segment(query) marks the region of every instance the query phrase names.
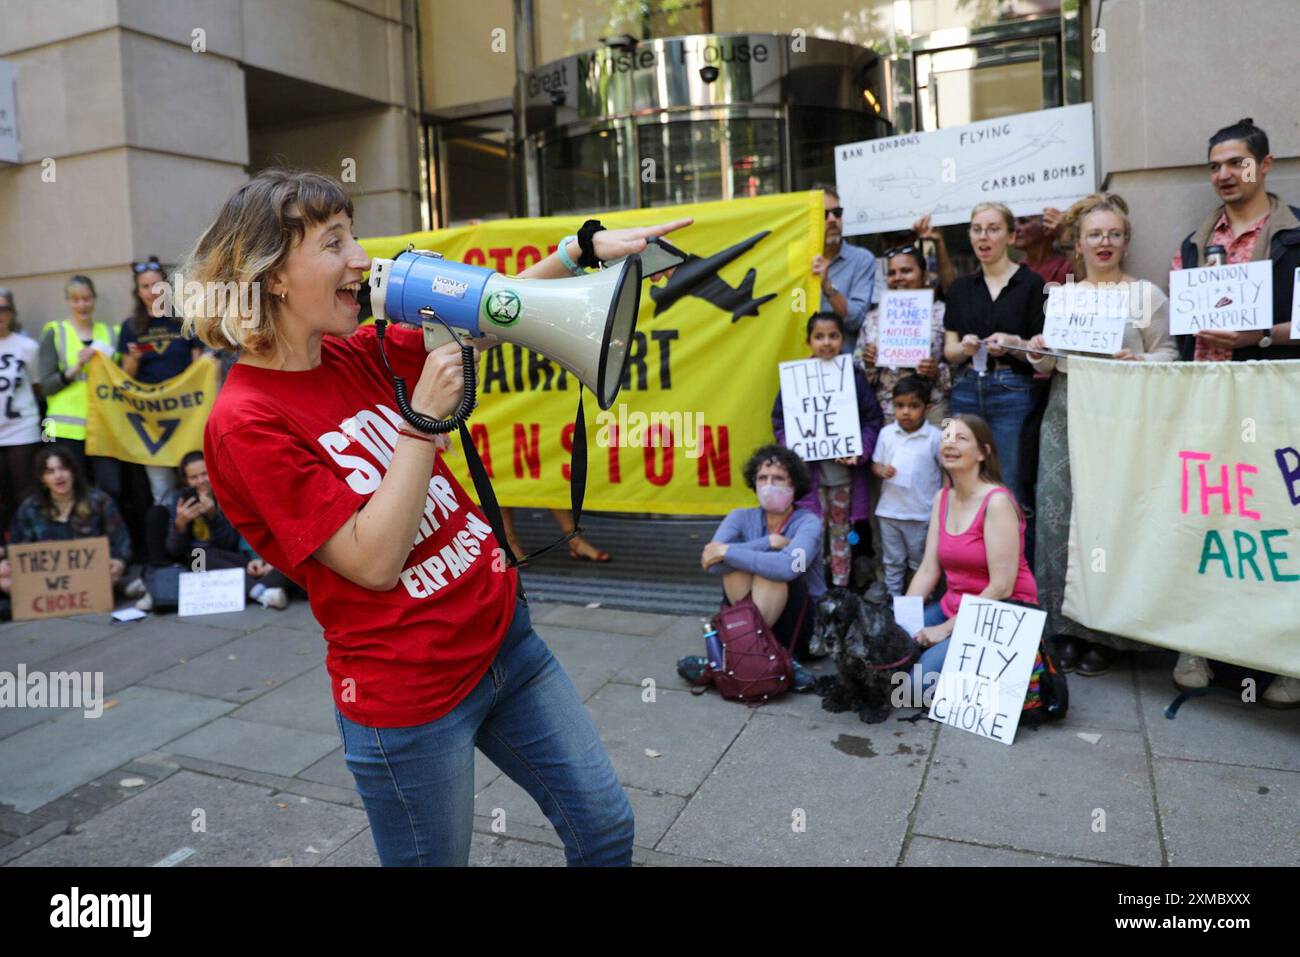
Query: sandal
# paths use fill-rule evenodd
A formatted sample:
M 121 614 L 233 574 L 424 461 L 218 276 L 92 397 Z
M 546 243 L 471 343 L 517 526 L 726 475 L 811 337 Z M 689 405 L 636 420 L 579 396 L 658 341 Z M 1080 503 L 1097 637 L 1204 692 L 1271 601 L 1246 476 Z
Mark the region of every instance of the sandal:
M 595 548 L 583 538 L 577 537 L 569 541 L 567 545 L 570 558 L 576 560 L 583 560 L 600 563 L 612 561 L 612 556 L 609 552 Z

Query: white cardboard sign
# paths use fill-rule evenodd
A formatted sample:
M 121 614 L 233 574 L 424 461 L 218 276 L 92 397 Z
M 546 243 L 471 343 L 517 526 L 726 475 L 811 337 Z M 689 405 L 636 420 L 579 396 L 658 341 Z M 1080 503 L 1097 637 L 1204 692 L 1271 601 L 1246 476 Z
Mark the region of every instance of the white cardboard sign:
M 1121 349 L 1126 325 L 1131 317 L 1132 306 L 1130 286 L 1126 283 L 1096 284 L 1086 282 L 1055 284 L 1049 287 L 1044 313 L 1044 340 L 1050 349 L 1111 355 Z
M 179 575 L 178 617 L 242 611 L 245 607 L 245 569 L 236 568 L 201 572 L 183 573 Z
M 963 595 L 939 680 L 935 687 L 928 716 L 934 720 L 1010 745 L 1014 740 L 1046 617 L 1044 611 L 968 595 Z
M 943 129 L 836 145 L 835 154 L 836 178 L 844 211 L 844 236 L 908 230 L 918 218 L 929 214 L 934 226 L 969 222 L 972 207 L 983 201 L 1003 201 L 1016 216 L 1040 214 L 1046 206 L 1067 209 L 1074 201 L 1096 190 L 1092 105 L 1087 103 L 1008 116 Z
M 889 290 L 883 294 L 877 318 L 878 337 L 876 366 L 883 368 L 915 368 L 920 362 L 932 357 L 932 319 L 934 291 L 930 289 L 916 290 Z
M 1272 328 L 1273 322 L 1272 261 L 1264 261 L 1170 271 L 1169 292 L 1170 333 L 1174 335 L 1191 334 L 1206 331 L 1232 332 Z
M 779 367 L 786 445 L 806 462 L 863 455 L 855 378 L 851 356 L 842 354 L 830 359 L 811 359 L 782 362 Z

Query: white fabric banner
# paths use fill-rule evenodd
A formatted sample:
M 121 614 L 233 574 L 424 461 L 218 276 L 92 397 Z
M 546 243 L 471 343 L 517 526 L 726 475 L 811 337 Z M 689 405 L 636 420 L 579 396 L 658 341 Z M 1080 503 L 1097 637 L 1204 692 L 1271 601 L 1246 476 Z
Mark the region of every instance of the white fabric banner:
M 1069 442 L 1074 498 L 1063 614 L 1087 626 L 1164 647 L 1300 678 L 1300 361 L 1193 363 L 1124 362 L 1071 356 L 1069 371 Z

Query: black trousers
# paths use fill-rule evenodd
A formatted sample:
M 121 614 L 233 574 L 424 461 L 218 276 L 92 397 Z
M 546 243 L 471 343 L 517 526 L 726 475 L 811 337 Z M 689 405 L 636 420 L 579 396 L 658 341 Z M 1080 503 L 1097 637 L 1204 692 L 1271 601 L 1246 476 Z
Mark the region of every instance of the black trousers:
M 170 520 L 168 510 L 162 506 L 151 506 L 146 515 L 145 523 L 146 559 L 149 566 L 163 566 L 175 563 L 190 567 L 197 556 L 192 554 L 180 557 L 179 561 L 167 553 L 166 542 Z M 192 548 L 203 552 L 203 563 L 201 567 L 207 570 L 217 570 L 246 567 L 249 561 L 243 553 L 219 548 L 195 541 Z M 306 594 L 277 569 L 273 568 L 261 578 L 246 577 L 246 590 L 259 583 L 268 588 L 284 588 L 290 595 L 300 596 Z

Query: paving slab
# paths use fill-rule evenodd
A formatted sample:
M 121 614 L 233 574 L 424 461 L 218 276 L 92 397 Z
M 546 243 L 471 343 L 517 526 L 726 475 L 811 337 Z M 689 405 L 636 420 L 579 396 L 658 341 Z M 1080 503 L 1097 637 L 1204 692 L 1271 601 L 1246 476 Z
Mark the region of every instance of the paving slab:
M 150 866 L 168 859 L 176 860 L 175 866 L 264 866 L 287 859 L 297 866 L 315 866 L 367 827 L 364 811 L 286 794 L 274 795 L 268 788 L 182 770 L 84 824 L 75 833 L 58 837 L 13 862 L 18 866 Z M 194 831 L 196 821 L 201 821 L 205 830 Z
M 227 642 L 215 650 L 177 665 L 151 677 L 146 683 L 150 686 L 203 694 L 241 703 L 249 701 L 323 663 L 326 649 L 322 641 L 303 631 L 268 626 Z
M 338 740 L 338 728 L 335 716 L 333 695 L 327 670 L 322 664 L 272 689 L 235 711 L 231 716 L 243 720 L 329 735 Z
M 470 867 L 566 867 L 565 853 L 562 849 L 544 844 L 516 840 L 500 835 L 486 835 L 476 832 L 472 835 L 469 859 Z
M 1173 685 L 1168 668 L 1144 667 L 1138 672 L 1141 706 L 1145 717 L 1152 753 L 1160 756 L 1214 761 L 1222 763 L 1300 771 L 1300 710 L 1285 711 L 1267 708 L 1257 702 L 1248 704 L 1225 693 L 1215 692 L 1188 700 L 1179 709 L 1174 720 L 1165 719 L 1164 711 L 1179 693 Z
M 221 764 L 291 777 L 311 766 L 340 745 L 338 735 L 328 735 L 223 717 L 171 742 L 162 750 L 167 753 L 186 755 Z
M 1079 729 L 1070 721 L 1033 730 L 1021 729 L 1010 746 L 945 726 L 941 731 L 915 819 L 915 830 L 922 834 L 1043 853 L 1133 865 L 1160 865 L 1161 857 L 1145 744 L 1140 733 L 1104 730 L 1095 745 L 1075 736 Z
M 1155 762 L 1156 789 L 1169 861 L 1171 866 L 1271 866 L 1294 867 L 1300 865 L 1300 773 L 1257 768 L 1246 768 L 1209 763 L 1157 758 Z
M 711 696 L 694 697 L 687 692 L 657 689 L 654 703 L 643 702 L 641 687 L 613 683 L 605 686 L 588 701 L 588 707 L 621 783 L 649 791 L 657 790 L 688 797 L 704 780 L 751 715 L 748 708 Z M 659 757 L 647 756 L 647 748 L 658 753 Z
M 759 710 L 656 848 L 735 865 L 860 865 L 887 866 L 896 864 L 925 766 L 921 748 L 928 749 L 935 730 L 918 724 L 895 728 L 871 726 L 857 734 L 847 734 L 839 727 Z
M 920 835 L 914 835 L 907 849 L 903 865 L 909 867 L 953 867 L 985 867 L 1104 866 L 1091 862 L 1002 848 L 995 848 L 928 837 Z
M 326 784 L 355 791 L 355 780 L 346 767 L 342 746 L 335 749 L 299 773 L 297 777 L 314 782 Z
M 633 657 L 644 654 L 648 644 L 653 639 L 614 632 L 597 632 L 558 626 L 543 626 L 538 633 L 564 668 L 581 699 L 585 700 L 604 684 L 615 677 L 621 667 Z
M 1068 719 L 1070 724 L 1078 729 L 1097 730 L 1119 730 L 1136 732 L 1141 731 L 1136 674 L 1133 654 L 1119 657 L 1110 672 L 1096 677 L 1083 677 L 1075 673 L 1068 675 L 1069 704 Z
M 268 610 L 271 619 L 263 622 L 279 627 L 308 631 L 317 635 L 324 641 L 322 626 L 315 618 L 307 601 L 303 600 L 294 600 L 283 610 Z
M 660 633 L 672 624 L 674 616 L 608 609 L 589 609 L 574 605 L 557 604 L 548 606 L 539 616 L 532 619 L 535 627 L 541 624 L 571 627 L 630 635 L 652 636 Z M 545 639 L 546 635 L 542 628 L 536 628 Z
M 552 827 L 538 805 L 522 787 L 503 774 L 496 781 L 476 795 L 475 814 L 504 822 L 504 835 L 511 836 L 516 823 L 545 828 Z M 624 787 L 636 820 L 634 844 L 653 849 L 686 805 L 686 799 L 660 791 L 654 792 L 638 788 Z
M 323 867 L 379 867 L 380 863 L 370 830 L 368 826 L 350 839 L 342 846 L 327 856 L 319 865 Z
M 13 673 L 20 662 L 25 664 L 30 668 L 48 659 L 107 637 L 115 630 L 125 630 L 128 626 L 105 624 L 70 618 L 47 619 L 49 620 L 6 623 L 0 626 L 0 669 Z
M 687 621 L 688 628 L 673 627 L 647 640 L 627 659 L 618 668 L 614 680 L 637 685 L 647 678 L 653 679 L 658 687 L 686 690 L 690 687 L 676 672 L 676 662 L 683 656 L 704 654 L 704 644 L 698 624 Z
M 66 708 L 56 708 L 6 707 L 0 709 L 0 740 L 22 730 L 73 712 L 80 713 L 82 709 Z
M 230 711 L 231 704 L 209 698 L 166 690 L 137 687 L 119 693 L 117 706 L 104 711 L 99 718 L 87 719 L 79 710 L 0 740 L 0 805 L 8 804 L 26 814 L 94 779 Z
M 103 672 L 104 694 L 112 694 L 189 659 L 200 656 L 232 639 L 230 632 L 176 620 L 153 619 L 130 623 L 110 632 L 99 640 L 54 656 L 41 663 L 41 669 L 47 671 L 69 670 Z

